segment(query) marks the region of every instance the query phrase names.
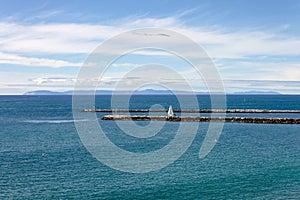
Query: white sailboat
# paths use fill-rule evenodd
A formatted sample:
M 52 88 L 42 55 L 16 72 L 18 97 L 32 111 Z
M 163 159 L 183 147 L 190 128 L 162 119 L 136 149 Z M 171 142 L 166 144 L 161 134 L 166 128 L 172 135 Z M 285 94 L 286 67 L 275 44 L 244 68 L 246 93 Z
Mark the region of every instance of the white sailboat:
M 168 117 L 175 117 L 175 115 L 173 111 L 172 107 L 170 104 L 168 111 Z

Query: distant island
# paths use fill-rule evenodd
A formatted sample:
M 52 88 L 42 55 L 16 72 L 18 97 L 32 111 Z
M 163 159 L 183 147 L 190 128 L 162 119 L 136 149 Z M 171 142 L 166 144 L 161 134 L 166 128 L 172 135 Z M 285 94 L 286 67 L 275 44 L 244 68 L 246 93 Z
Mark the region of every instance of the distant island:
M 161 90 L 148 89 L 144 90 L 136 91 L 133 93 L 136 95 L 172 95 L 176 93 L 177 94 L 190 94 L 193 92 L 179 91 L 175 91 L 173 92 L 169 90 Z M 24 95 L 72 95 L 74 91 L 65 91 L 61 92 L 57 91 L 41 90 L 38 90 L 34 91 L 30 91 L 23 94 Z M 228 93 L 226 94 L 233 95 L 280 95 L 280 93 L 273 91 L 246 91 L 244 92 L 240 92 Z M 95 95 L 100 95 L 125 94 L 129 94 L 132 92 L 126 91 L 122 91 L 102 90 L 96 90 Z M 91 92 L 89 91 L 81 91 L 80 93 L 84 95 L 87 94 L 91 94 Z M 206 92 L 196 92 L 196 94 L 200 94 L 198 95 L 204 94 L 208 95 L 210 93 Z

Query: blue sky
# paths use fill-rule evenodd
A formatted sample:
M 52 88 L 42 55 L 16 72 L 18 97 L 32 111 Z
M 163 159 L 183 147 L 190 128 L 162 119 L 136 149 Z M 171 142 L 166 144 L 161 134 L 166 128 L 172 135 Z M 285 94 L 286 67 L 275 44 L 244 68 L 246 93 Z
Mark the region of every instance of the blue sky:
M 185 35 L 201 45 L 216 65 L 223 80 L 227 92 L 252 91 L 277 91 L 283 93 L 300 93 L 300 1 L 289 0 L 285 1 L 245 1 L 241 0 L 229 1 L 170 1 L 165 0 L 140 2 L 136 0 L 126 1 L 22 1 L 11 0 L 13 1 L 1 1 L 0 14 L 0 94 L 21 94 L 27 91 L 36 90 L 55 90 L 59 91 L 72 90 L 78 73 L 81 66 L 89 54 L 102 42 L 125 31 L 137 28 L 153 27 L 169 29 Z M 107 87 L 101 89 L 112 89 L 113 83 L 124 74 L 138 65 L 147 63 L 151 56 L 163 64 L 172 66 L 178 69 L 184 64 L 176 58 L 164 54 L 152 55 L 140 53 L 128 56 L 116 62 L 114 67 L 103 77 Z M 195 84 L 194 90 L 203 90 Z

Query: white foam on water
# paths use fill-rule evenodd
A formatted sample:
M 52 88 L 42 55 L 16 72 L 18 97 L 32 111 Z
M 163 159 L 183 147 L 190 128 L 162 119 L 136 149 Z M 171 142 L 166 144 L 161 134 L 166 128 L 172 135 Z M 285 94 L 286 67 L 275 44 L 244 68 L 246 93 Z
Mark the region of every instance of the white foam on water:
M 25 120 L 21 122 L 28 123 L 48 123 L 55 124 L 68 123 L 81 122 L 90 121 L 87 119 L 77 120 L 73 120 L 74 119 L 70 120 Z

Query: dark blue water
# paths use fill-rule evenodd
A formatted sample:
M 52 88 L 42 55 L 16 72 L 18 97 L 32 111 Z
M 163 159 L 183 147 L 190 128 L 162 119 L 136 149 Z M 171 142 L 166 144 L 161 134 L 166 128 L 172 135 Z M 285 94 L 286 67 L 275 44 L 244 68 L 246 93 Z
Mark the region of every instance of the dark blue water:
M 72 100 L 70 96 L 0 96 L 0 198 L 22 199 L 27 198 L 37 199 L 64 198 L 127 199 L 271 199 L 300 199 L 300 130 L 298 125 L 226 123 L 221 136 L 214 148 L 206 158 L 201 160 L 197 156 L 209 123 L 201 123 L 196 137 L 192 145 L 177 161 L 161 170 L 144 174 L 136 174 L 126 173 L 114 170 L 102 164 L 91 155 L 82 144 L 76 131 L 72 115 Z M 146 152 L 158 149 L 169 143 L 175 136 L 167 131 L 179 127 L 176 123 L 167 123 L 165 128 L 155 137 L 144 139 L 136 139 L 127 136 L 120 131 L 113 121 L 99 121 L 110 139 L 120 147 L 132 152 Z M 247 109 L 295 109 L 300 110 L 300 96 L 272 95 L 268 96 L 258 95 L 246 95 L 242 96 L 234 95 L 227 98 L 228 108 Z M 162 104 L 166 109 L 171 103 L 175 109 L 179 106 L 175 97 L 169 96 L 136 96 L 131 99 L 130 107 L 135 108 L 148 108 L 154 104 Z M 110 108 L 110 96 L 98 96 L 96 100 L 96 107 L 103 108 Z M 199 101 L 201 108 L 210 108 L 209 96 L 199 96 Z M 138 122 L 143 125 L 149 122 Z

